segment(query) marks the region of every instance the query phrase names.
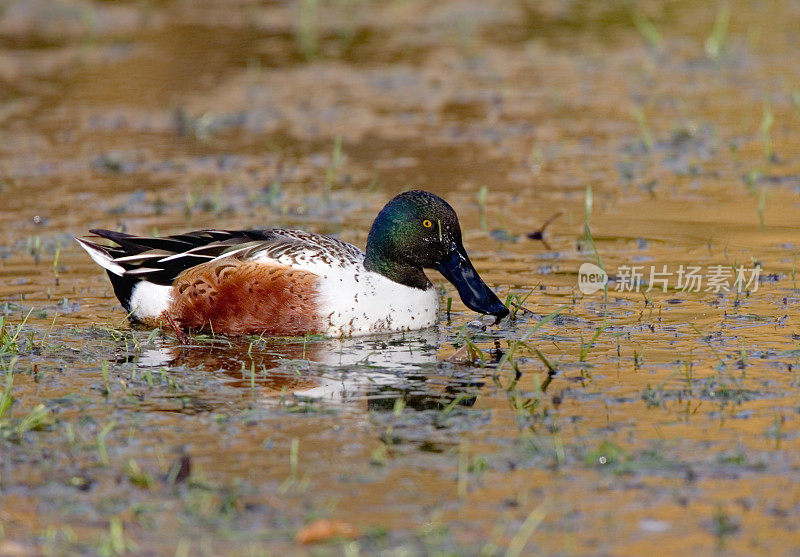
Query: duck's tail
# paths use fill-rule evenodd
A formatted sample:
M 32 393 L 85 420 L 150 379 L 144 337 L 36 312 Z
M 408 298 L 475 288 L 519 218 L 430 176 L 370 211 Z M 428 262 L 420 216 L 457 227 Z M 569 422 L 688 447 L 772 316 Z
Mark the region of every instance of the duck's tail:
M 106 270 L 110 279 L 115 294 L 125 310 L 130 313 L 132 310 L 131 303 L 133 292 L 136 287 L 142 280 L 134 276 L 125 275 L 125 269 L 120 265 L 114 261 L 114 257 L 111 253 L 112 248 L 105 246 L 80 238 L 75 237 L 75 240 L 89 255 L 95 262 Z
M 89 232 L 100 238 L 111 241 L 116 245 L 106 245 L 95 243 L 93 238 L 74 238 L 92 259 L 107 271 L 117 297 L 133 319 L 144 321 L 157 318 L 168 308 L 171 301 L 171 285 L 181 273 L 195 266 L 223 257 L 233 256 L 267 240 L 274 240 L 277 236 L 274 231 L 238 231 L 204 230 L 174 236 L 158 237 L 135 236 L 126 233 L 102 229 L 93 229 Z
M 82 238 L 75 237 L 76 242 L 83 248 L 96 263 L 108 271 L 110 275 L 122 277 L 126 270 L 119 264 L 115 262 L 112 253 L 113 248 L 95 243 Z
M 102 245 L 86 239 L 74 238 L 96 263 L 106 270 L 111 282 L 116 296 L 125 310 L 133 320 L 144 321 L 156 319 L 167 309 L 170 299 L 170 286 L 155 283 L 146 276 L 142 276 L 132 269 L 126 268 L 127 262 L 123 262 L 120 258 L 132 259 L 124 249 L 119 247 Z M 115 241 L 125 238 L 125 234 L 102 230 L 90 231 L 102 237 Z

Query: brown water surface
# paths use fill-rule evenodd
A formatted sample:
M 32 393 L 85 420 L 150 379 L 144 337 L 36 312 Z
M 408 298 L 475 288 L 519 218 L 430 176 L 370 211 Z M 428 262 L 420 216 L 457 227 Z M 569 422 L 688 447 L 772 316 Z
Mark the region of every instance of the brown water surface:
M 0 1 L 0 366 L 0 555 L 69 554 L 453 554 L 464 555 L 577 554 L 796 554 L 800 549 L 800 295 L 795 277 L 800 215 L 800 69 L 796 57 L 800 8 L 795 2 L 477 2 L 470 1 L 126 2 Z M 161 235 L 199 228 L 296 227 L 334 235 L 363 247 L 373 216 L 392 195 L 414 186 L 436 192 L 456 207 L 474 264 L 501 296 L 525 297 L 524 308 L 495 328 L 463 307 L 451 285 L 432 272 L 454 304 L 435 329 L 406 334 L 342 340 L 196 338 L 182 347 L 171 331 L 151 331 L 128 324 L 105 276 L 71 240 L 94 226 Z M 359 538 L 301 545 L 295 536 L 320 518 L 343 521 L 360 531 Z M 760 280 L 739 290 L 707 288 L 711 270 L 761 265 Z M 583 294 L 577 284 L 580 264 L 599 261 L 611 277 L 607 293 Z M 680 267 L 699 266 L 705 281 L 698 292 L 677 287 Z M 624 292 L 626 267 L 640 266 L 647 280 L 639 291 Z M 466 340 L 483 350 L 485 362 L 464 363 Z M 647 281 L 666 266 L 668 289 Z M 526 238 L 554 216 L 541 241 Z

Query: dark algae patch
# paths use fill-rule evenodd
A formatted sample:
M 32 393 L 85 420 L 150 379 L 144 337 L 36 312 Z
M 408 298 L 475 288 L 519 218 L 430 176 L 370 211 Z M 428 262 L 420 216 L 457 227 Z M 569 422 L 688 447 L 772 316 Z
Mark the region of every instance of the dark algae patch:
M 0 8 L 0 555 L 374 555 L 548 555 L 699 554 L 772 555 L 797 553 L 800 450 L 800 328 L 798 269 L 800 83 L 797 79 L 796 38 L 800 13 L 793 2 L 445 2 L 299 1 L 294 3 L 40 2 L 18 0 Z M 160 237 L 195 229 L 289 227 L 329 234 L 363 247 L 375 213 L 396 193 L 419 187 L 445 197 L 459 216 L 470 260 L 512 313 L 498 325 L 466 309 L 448 282 L 431 272 L 442 291 L 439 327 L 405 334 L 334 340 L 311 336 L 280 339 L 195 335 L 183 343 L 171 332 L 130 325 L 105 276 L 71 239 L 94 227 Z

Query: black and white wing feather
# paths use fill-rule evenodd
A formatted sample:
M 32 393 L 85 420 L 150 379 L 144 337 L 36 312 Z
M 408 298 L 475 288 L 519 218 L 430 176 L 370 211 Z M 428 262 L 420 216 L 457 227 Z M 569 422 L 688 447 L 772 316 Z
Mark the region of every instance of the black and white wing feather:
M 253 230 L 204 230 L 163 237 L 146 237 L 102 229 L 92 229 L 91 233 L 96 237 L 112 241 L 116 245 L 105 245 L 83 238 L 75 238 L 95 261 L 113 275 L 146 281 L 161 285 L 171 285 L 177 276 L 189 268 L 223 257 L 237 257 L 243 259 L 263 257 L 290 262 L 311 259 L 329 264 L 336 261 L 344 263 L 363 259 L 363 252 L 350 244 L 328 237 L 296 230 L 275 229 Z

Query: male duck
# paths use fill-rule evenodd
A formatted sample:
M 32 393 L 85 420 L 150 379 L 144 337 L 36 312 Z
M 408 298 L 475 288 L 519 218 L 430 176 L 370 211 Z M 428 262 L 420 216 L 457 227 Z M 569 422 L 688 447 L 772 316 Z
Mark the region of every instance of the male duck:
M 108 271 L 117 298 L 133 320 L 159 326 L 169 324 L 187 329 L 232 334 L 301 335 L 307 333 L 342 336 L 420 329 L 436 324 L 439 305 L 437 292 L 424 273 L 422 268 L 437 269 L 456 287 L 467 308 L 502 319 L 510 312 L 477 274 L 465 251 L 456 213 L 446 201 L 426 191 L 409 191 L 396 196 L 380 211 L 370 230 L 365 253 L 347 242 L 298 230 L 276 229 L 240 231 L 204 230 L 160 238 L 142 237 L 102 229 L 89 231 L 118 245 L 106 246 L 84 239 L 75 238 L 93 260 Z

